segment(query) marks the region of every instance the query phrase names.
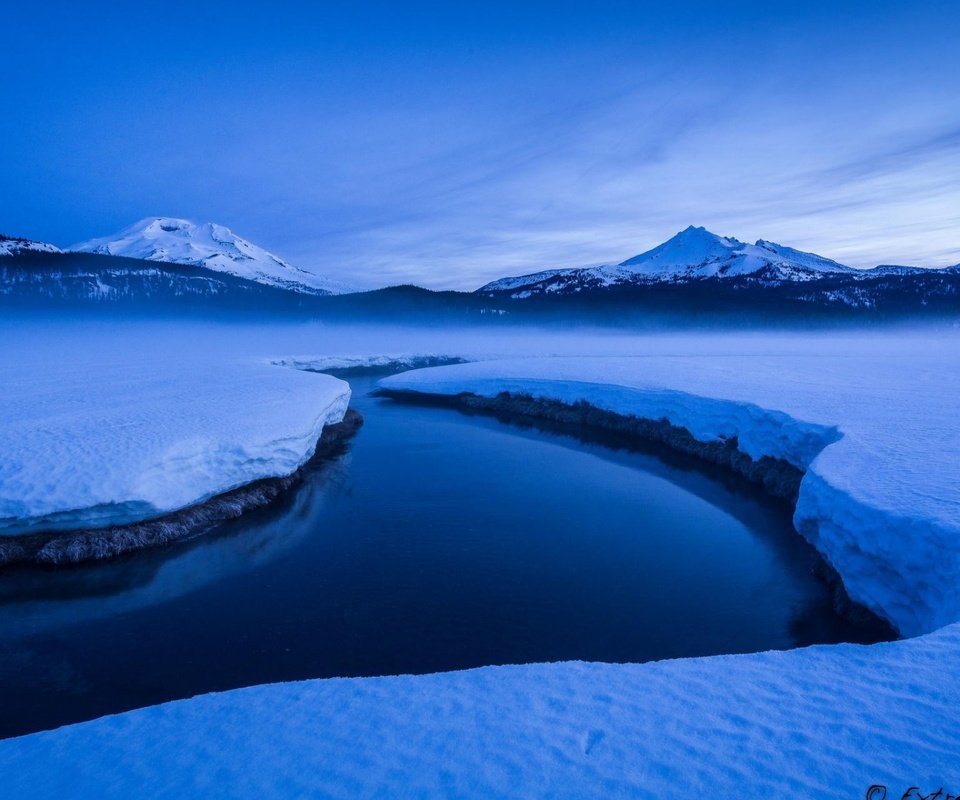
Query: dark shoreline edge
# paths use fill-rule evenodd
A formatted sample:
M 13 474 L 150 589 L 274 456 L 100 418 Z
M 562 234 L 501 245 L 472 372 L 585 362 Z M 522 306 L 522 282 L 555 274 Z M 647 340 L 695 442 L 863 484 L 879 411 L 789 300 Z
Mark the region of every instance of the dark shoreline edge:
M 102 560 L 141 550 L 201 536 L 225 521 L 236 518 L 248 511 L 268 505 L 287 493 L 302 481 L 306 470 L 317 465 L 325 459 L 338 453 L 346 442 L 355 435 L 364 422 L 362 416 L 352 408 L 347 410 L 341 422 L 324 426 L 312 455 L 298 470 L 287 476 L 260 479 L 175 512 L 152 519 L 126 525 L 84 530 L 43 532 L 0 538 L 0 567 L 23 563 L 55 567 Z
M 740 450 L 736 437 L 711 443 L 698 440 L 686 428 L 674 425 L 666 419 L 657 420 L 620 414 L 599 408 L 585 401 L 570 404 L 523 394 L 501 393 L 491 398 L 469 393 L 446 395 L 379 388 L 375 394 L 404 402 L 436 405 L 495 416 L 506 422 L 543 421 L 568 427 L 573 432 L 592 429 L 615 434 L 624 445 L 661 445 L 671 450 L 728 470 L 756 485 L 770 495 L 795 507 L 804 471 L 784 460 L 765 456 L 757 460 Z M 838 615 L 863 629 L 889 639 L 901 638 L 898 630 L 892 623 L 850 597 L 838 572 L 815 547 L 816 557 L 813 572 L 830 589 L 834 608 Z

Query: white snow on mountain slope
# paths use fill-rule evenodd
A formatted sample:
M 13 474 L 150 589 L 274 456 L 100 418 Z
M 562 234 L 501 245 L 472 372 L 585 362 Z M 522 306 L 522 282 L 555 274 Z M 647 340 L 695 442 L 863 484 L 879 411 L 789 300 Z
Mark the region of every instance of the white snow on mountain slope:
M 291 474 L 311 456 L 324 425 L 341 421 L 350 397 L 349 385 L 333 377 L 271 366 L 256 359 L 220 359 L 192 353 L 193 344 L 178 339 L 177 325 L 157 331 L 172 340 L 168 350 L 149 353 L 121 342 L 103 342 L 90 353 L 73 349 L 71 357 L 45 358 L 34 349 L 12 346 L 0 351 L 0 453 L 0 537 L 33 530 L 85 528 L 136 521 L 179 509 L 258 479 Z
M 319 680 L 262 686 L 207 695 L 0 742 L 0 794 L 7 800 L 158 798 L 442 798 L 788 798 L 796 799 L 929 797 L 939 788 L 960 795 L 960 749 L 956 737 L 956 711 L 960 706 L 960 624 L 921 638 L 867 646 L 836 645 L 781 652 L 632 664 L 566 663 L 497 667 L 419 676 Z
M 763 240 L 751 245 L 730 237 L 718 236 L 701 227 L 690 226 L 659 246 L 617 264 L 604 264 L 573 269 L 549 270 L 525 276 L 505 278 L 485 285 L 479 291 L 508 291 L 546 282 L 555 282 L 543 287 L 544 292 L 561 290 L 574 281 L 594 287 L 628 283 L 683 281 L 699 278 L 752 276 L 762 272 L 764 280 L 812 280 L 829 273 L 858 274 L 856 270 L 820 256 Z
M 906 635 L 928 632 L 960 618 L 960 469 L 956 398 L 960 392 L 960 348 L 955 334 L 921 352 L 857 353 L 824 357 L 802 355 L 660 356 L 629 358 L 535 358 L 492 361 L 411 371 L 383 379 L 380 385 L 392 390 L 451 395 L 468 392 L 491 397 L 501 392 L 524 393 L 570 403 L 584 400 L 606 410 L 653 419 L 666 419 L 705 441 L 736 437 L 741 449 L 756 459 L 765 455 L 783 459 L 806 471 L 795 514 L 795 525 L 838 569 L 851 596 L 892 621 Z
M 807 270 L 815 273 L 832 272 L 852 272 L 851 268 L 816 255 L 762 240 L 750 245 L 733 238 L 718 236 L 701 227 L 691 226 L 657 247 L 623 262 L 620 266 L 637 273 L 653 277 L 703 277 L 749 275 L 767 267 L 782 270 L 785 277 L 799 277 Z
M 861 274 L 866 277 L 887 276 L 895 276 L 916 275 L 922 273 L 957 270 L 956 266 L 952 267 L 934 268 L 918 266 L 896 265 L 888 265 L 884 264 L 863 270 Z
M 63 251 L 61 249 L 51 244 L 18 237 L 12 237 L 0 234 L 0 257 L 15 255 L 25 252 L 36 252 L 59 253 Z
M 188 220 L 162 217 L 148 217 L 115 234 L 74 245 L 71 250 L 164 262 L 195 265 L 273 286 L 311 294 L 342 294 L 351 290 L 344 285 L 291 265 L 274 255 L 238 236 L 226 227 L 212 223 L 197 224 Z
M 614 269 L 619 265 L 611 263 L 599 263 L 574 267 L 564 267 L 544 270 L 534 273 L 519 276 L 502 278 L 489 283 L 476 290 L 480 292 L 489 291 L 502 291 L 524 287 L 534 284 L 551 280 L 559 276 L 572 275 L 580 273 L 598 273 L 602 269 Z

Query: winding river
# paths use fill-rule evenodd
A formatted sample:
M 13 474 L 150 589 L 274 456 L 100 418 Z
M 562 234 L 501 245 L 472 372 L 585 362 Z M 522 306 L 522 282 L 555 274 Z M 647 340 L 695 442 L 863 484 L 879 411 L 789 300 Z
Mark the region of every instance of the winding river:
M 600 436 L 583 438 L 557 427 L 518 425 L 455 410 L 402 403 L 370 394 L 377 376 L 350 378 L 365 425 L 342 453 L 309 468 L 305 483 L 281 502 L 231 522 L 204 538 L 103 563 L 59 570 L 19 567 L 0 572 L 0 736 L 10 736 L 177 698 L 253 684 L 319 677 L 431 672 L 497 664 L 577 659 L 620 662 L 786 648 L 819 642 L 870 641 L 871 635 L 835 615 L 828 588 L 813 576 L 814 552 L 792 529 L 789 508 L 736 477 L 667 452 L 618 449 Z

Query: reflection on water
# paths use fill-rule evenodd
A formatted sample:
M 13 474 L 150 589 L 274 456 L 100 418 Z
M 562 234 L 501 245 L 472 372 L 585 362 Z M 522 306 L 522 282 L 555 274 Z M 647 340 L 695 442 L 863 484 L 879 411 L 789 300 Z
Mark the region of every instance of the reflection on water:
M 314 677 L 437 671 L 490 664 L 571 659 L 626 661 L 766 649 L 865 637 L 833 615 L 827 590 L 809 572 L 814 554 L 790 526 L 789 510 L 721 471 L 712 472 L 681 458 L 609 448 L 601 441 L 578 441 L 553 430 L 512 426 L 448 409 L 426 408 L 370 397 L 371 378 L 351 380 L 366 424 L 344 454 L 311 471 L 302 487 L 280 504 L 254 512 L 197 541 L 101 564 L 59 571 L 25 568 L 0 572 L 0 735 L 11 735 L 193 694 L 265 682 Z
M 0 573 L 0 631 L 5 639 L 38 632 L 44 629 L 131 612 L 178 598 L 208 584 L 264 564 L 292 548 L 311 531 L 310 520 L 320 513 L 327 496 L 338 488 L 347 474 L 350 452 L 309 467 L 308 478 L 299 489 L 268 509 L 258 509 L 206 536 L 166 548 L 151 550 L 106 562 L 59 569 L 16 566 Z

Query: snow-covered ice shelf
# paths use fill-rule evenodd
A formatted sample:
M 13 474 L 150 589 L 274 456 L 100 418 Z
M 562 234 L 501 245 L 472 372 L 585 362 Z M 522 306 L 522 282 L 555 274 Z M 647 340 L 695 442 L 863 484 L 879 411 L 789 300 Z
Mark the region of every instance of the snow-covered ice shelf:
M 397 371 L 460 363 L 466 360 L 457 356 L 430 354 L 395 353 L 372 355 L 303 355 L 272 359 L 270 363 L 302 370 L 316 372 L 335 371 L 339 372 L 378 371 Z
M 0 453 L 0 536 L 39 530 L 88 528 L 137 521 L 182 508 L 258 479 L 290 475 L 310 457 L 324 426 L 342 420 L 350 398 L 349 385 L 337 378 L 271 366 L 257 359 L 198 359 L 175 353 L 137 360 L 126 350 L 122 359 L 98 359 L 95 354 L 70 364 L 20 358 L 0 359 Z
M 324 680 L 263 686 L 193 698 L 0 743 L 0 788 L 6 800 L 61 798 L 277 798 L 436 797 L 679 798 L 864 797 L 870 785 L 885 785 L 896 799 L 909 787 L 960 789 L 960 750 L 956 738 L 956 711 L 960 706 L 960 675 L 954 667 L 960 648 L 960 624 L 925 637 L 867 647 L 852 645 L 630 665 L 571 663 L 490 668 L 422 676 Z
M 849 357 L 785 355 L 529 358 L 440 367 L 404 373 L 381 381 L 389 390 L 447 395 L 470 393 L 491 398 L 504 391 L 569 403 L 584 401 L 605 410 L 657 420 L 665 419 L 705 441 L 734 437 L 747 455 L 778 457 L 805 471 L 795 516 L 795 526 L 819 548 L 842 576 L 850 596 L 890 620 L 907 636 L 930 631 L 960 619 L 960 428 L 957 424 L 960 354 L 937 350 L 927 353 L 857 353 Z

